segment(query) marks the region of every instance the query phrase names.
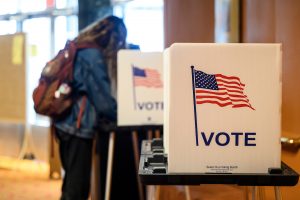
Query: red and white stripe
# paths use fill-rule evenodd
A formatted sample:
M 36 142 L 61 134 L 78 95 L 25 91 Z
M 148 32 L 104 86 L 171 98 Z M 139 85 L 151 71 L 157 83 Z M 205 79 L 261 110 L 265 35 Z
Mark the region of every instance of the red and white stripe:
M 230 76 L 225 76 L 221 74 L 217 74 L 215 75 L 219 90 L 215 90 L 199 88 L 196 89 L 196 103 L 199 104 L 210 103 L 217 104 L 222 107 L 228 106 L 232 106 L 234 108 L 244 107 L 248 107 L 254 110 L 255 110 L 251 105 L 248 98 L 244 93 L 243 91 L 244 91 L 245 84 L 241 83 L 240 79 L 238 77 Z
M 134 85 L 137 86 L 153 87 L 158 88 L 162 88 L 163 84 L 161 80 L 160 75 L 157 70 L 149 69 L 144 69 L 146 76 L 147 77 L 135 76 L 134 77 Z

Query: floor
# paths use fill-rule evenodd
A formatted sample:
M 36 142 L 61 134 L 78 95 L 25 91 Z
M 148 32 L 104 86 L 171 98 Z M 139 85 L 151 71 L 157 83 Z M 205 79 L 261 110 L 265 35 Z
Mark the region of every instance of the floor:
M 58 200 L 60 195 L 61 180 L 49 180 L 49 167 L 47 163 L 29 160 L 19 160 L 6 157 L 0 157 L 0 200 L 46 200 Z M 246 199 L 243 187 L 228 185 L 202 185 L 200 186 L 190 186 L 188 189 L 192 200 L 207 200 L 214 199 L 212 200 L 235 199 Z M 182 200 L 186 199 L 186 187 L 182 186 L 162 186 L 156 187 L 160 192 L 155 194 L 157 200 Z
M 58 200 L 60 195 L 61 180 L 50 180 L 48 177 L 49 166 L 45 163 L 35 161 L 27 160 L 19 160 L 6 157 L 0 157 L 0 200 Z
M 49 167 L 47 163 L 40 162 L 29 160 L 19 160 L 6 157 L 0 157 L 0 200 L 46 200 L 58 200 L 60 195 L 61 180 L 51 180 L 48 178 L 49 174 Z M 191 199 L 195 200 L 208 199 L 243 199 L 243 190 L 234 186 L 222 185 L 214 185 L 213 187 L 210 185 L 202 185 L 200 186 L 191 186 L 189 187 Z M 159 186 L 160 191 L 158 197 L 156 193 L 156 198 L 162 200 L 169 200 L 167 199 L 177 200 L 186 199 L 185 186 Z
M 223 185 L 219 184 L 213 185 L 208 185 L 204 184 L 200 186 L 188 186 L 187 188 L 184 186 L 160 186 L 160 193 L 159 197 L 157 196 L 156 195 L 156 199 L 163 200 L 184 200 L 188 199 L 195 200 L 245 200 L 249 197 L 246 197 L 245 194 L 244 187 L 240 187 L 232 185 Z M 186 192 L 188 189 L 189 193 L 189 198 Z

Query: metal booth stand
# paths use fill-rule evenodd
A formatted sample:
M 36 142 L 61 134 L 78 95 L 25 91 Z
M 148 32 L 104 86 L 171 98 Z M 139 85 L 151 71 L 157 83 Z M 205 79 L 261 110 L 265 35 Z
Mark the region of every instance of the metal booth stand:
M 133 147 L 134 158 L 136 171 L 137 173 L 137 182 L 138 186 L 139 198 L 141 200 L 145 199 L 144 197 L 144 193 L 143 186 L 138 175 L 139 163 L 140 156 L 139 149 L 139 145 L 138 134 L 142 131 L 147 133 L 147 137 L 149 141 L 153 138 L 157 139 L 161 137 L 162 129 L 162 125 L 143 125 L 141 126 L 131 126 L 117 127 L 115 131 L 110 132 L 109 137 L 108 151 L 107 164 L 106 180 L 105 191 L 105 200 L 109 200 L 111 197 L 112 173 L 113 175 L 113 166 L 115 143 L 116 137 L 118 137 L 118 134 L 122 134 L 122 132 L 131 132 L 132 141 Z M 92 199 L 99 199 L 99 195 L 97 189 L 95 188 L 98 188 L 97 183 L 95 186 L 96 181 L 94 179 L 92 186 L 92 190 L 94 194 L 92 194 Z M 99 167 L 94 167 L 93 171 L 96 177 L 100 177 L 99 176 L 98 172 L 94 171 Z M 99 161 L 96 161 L 97 164 L 93 164 L 95 165 L 99 165 Z
M 188 174 L 168 174 L 167 167 L 168 166 L 167 159 L 168 155 L 164 153 L 163 142 L 161 139 L 155 139 L 151 140 L 143 140 L 139 168 L 139 175 L 143 184 L 147 185 L 189 185 L 212 184 L 235 184 L 241 186 L 252 186 L 252 200 L 259 199 L 259 195 L 256 194 L 259 193 L 258 186 L 274 186 L 275 199 L 280 200 L 282 199 L 279 186 L 295 186 L 297 183 L 300 175 L 282 161 L 281 168 L 269 169 L 269 173 L 265 174 L 224 174 L 210 173 Z M 186 186 L 186 199 L 190 200 L 189 188 Z M 159 192 L 158 188 L 157 192 Z

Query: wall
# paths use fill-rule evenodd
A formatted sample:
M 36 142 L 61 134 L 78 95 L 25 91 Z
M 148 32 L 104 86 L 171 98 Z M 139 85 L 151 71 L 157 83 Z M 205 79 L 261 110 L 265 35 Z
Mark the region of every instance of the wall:
M 26 89 L 25 85 L 26 81 L 25 77 L 26 73 L 26 47 L 25 49 L 26 39 L 25 34 L 21 33 L 15 33 L 17 34 L 1 35 L 0 38 L 0 49 L 1 47 L 0 56 L 0 95 L 0 120 L 5 121 L 21 123 L 25 123 L 26 113 L 26 99 L 25 101 L 26 93 Z M 5 48 L 5 51 L 1 50 Z
M 282 135 L 288 137 L 300 137 L 300 88 L 299 90 L 300 82 L 299 76 L 300 74 L 300 59 L 299 55 L 300 49 L 300 39 L 299 41 L 300 29 L 299 23 L 300 17 L 300 1 L 296 0 L 267 0 L 263 1 L 259 0 L 242 0 L 242 42 L 269 42 L 282 43 L 283 47 L 283 58 L 282 81 Z M 290 152 L 283 148 L 282 155 L 282 160 L 292 167 L 296 171 L 300 172 L 300 154 L 296 152 Z M 297 187 L 283 187 L 283 199 L 299 199 L 300 193 L 300 186 L 298 183 Z M 270 195 L 269 191 L 266 195 Z
M 165 42 L 165 48 L 169 47 L 172 43 L 179 42 L 214 42 L 214 0 L 183 0 L 165 0 L 164 11 L 164 20 Z
M 26 36 L 22 33 L 15 33 L 17 34 L 5 35 L 0 35 L 0 45 L 1 49 L 0 54 L 0 86 L 0 128 L 0 156 L 5 156 L 18 158 L 22 149 L 23 140 L 25 131 L 24 125 L 26 120 L 26 114 L 25 110 L 26 104 L 25 94 L 27 89 L 25 84 L 26 68 L 26 50 L 25 46 L 26 42 Z M 48 133 L 48 129 L 44 127 L 34 126 L 32 128 L 32 142 L 34 147 L 33 152 L 39 160 L 48 161 L 48 147 L 47 143 Z M 2 49 L 6 49 L 3 52 Z
M 295 0 L 279 1 L 281 0 L 274 1 L 244 0 L 243 7 L 243 11 L 242 42 L 274 42 L 283 44 L 283 85 L 282 119 L 282 126 L 283 134 L 287 136 L 300 136 L 300 123 L 298 123 L 300 119 L 300 92 L 299 88 L 300 80 L 298 76 L 300 73 L 300 60 L 298 54 L 300 50 L 300 39 L 299 41 L 300 28 L 298 20 L 300 19 L 300 1 Z

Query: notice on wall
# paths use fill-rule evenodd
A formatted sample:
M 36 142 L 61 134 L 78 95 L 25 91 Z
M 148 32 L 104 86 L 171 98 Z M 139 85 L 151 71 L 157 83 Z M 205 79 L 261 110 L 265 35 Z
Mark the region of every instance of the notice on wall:
M 142 52 L 138 50 L 121 50 L 118 54 L 118 91 L 117 95 L 118 109 L 118 126 L 128 126 L 151 125 L 163 125 L 163 107 L 164 109 L 163 100 L 163 61 L 162 52 Z
M 0 49 L 1 47 L 0 56 L 0 108 L 0 120 L 9 122 L 24 123 L 26 122 L 26 59 L 25 44 L 26 38 L 24 33 L 16 33 L 18 34 L 4 35 L 0 35 Z
M 280 168 L 281 156 L 280 136 L 281 132 L 281 48 L 281 44 L 174 44 L 164 53 L 165 67 L 164 91 L 165 95 L 164 126 L 164 143 L 168 158 L 168 173 L 268 173 L 268 168 Z
M 18 34 L 17 34 L 13 37 L 12 42 L 12 63 L 15 65 L 21 65 L 23 62 L 23 57 L 24 57 L 23 53 L 24 39 L 24 35 Z

